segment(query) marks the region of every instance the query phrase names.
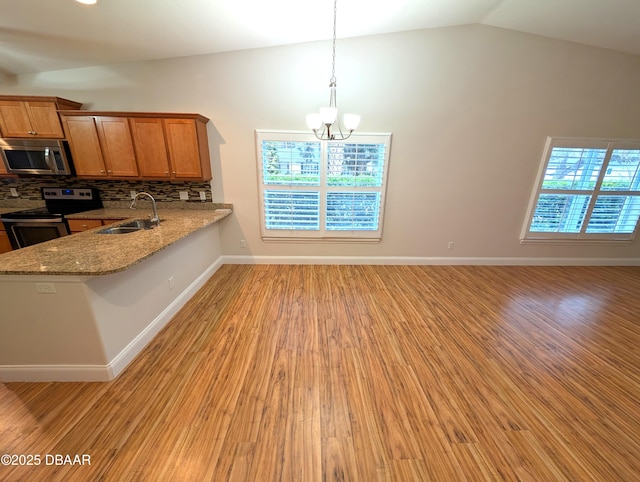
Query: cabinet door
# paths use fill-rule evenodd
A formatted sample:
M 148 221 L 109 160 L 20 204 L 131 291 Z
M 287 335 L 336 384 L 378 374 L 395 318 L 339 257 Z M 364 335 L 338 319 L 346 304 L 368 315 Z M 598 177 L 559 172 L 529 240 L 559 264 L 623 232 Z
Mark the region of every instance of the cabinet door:
M 102 149 L 103 156 L 108 175 L 116 177 L 134 177 L 138 176 L 138 172 L 134 148 L 129 125 L 127 118 L 98 116 L 95 120 L 98 135 Z
M 59 117 L 57 111 L 55 102 L 25 102 L 25 105 L 33 132 L 35 132 L 35 137 L 44 138 L 63 138 L 64 136 Z
M 171 167 L 171 176 L 177 178 L 202 178 L 202 173 L 200 155 L 195 121 L 190 119 L 164 119 L 167 145 Z
M 88 177 L 103 177 L 107 175 L 95 124 L 93 116 L 63 116 L 63 121 L 67 138 L 68 139 L 76 172 L 79 177 L 83 176 Z
M 32 102 L 16 101 L 0 101 L 0 130 L 3 137 L 17 137 L 64 138 L 63 132 L 54 102 L 40 102 L 36 101 Z
M 32 137 L 30 133 L 32 130 L 25 103 L 20 101 L 0 101 L 0 130 L 3 137 Z
M 0 176 L 4 176 L 8 175 L 8 172 L 4 163 L 3 159 L 0 156 Z
M 12 247 L 9 240 L 8 236 L 2 223 L 0 221 L 0 254 L 8 252 L 12 250 Z
M 149 177 L 166 178 L 170 177 L 168 157 L 163 128 L 162 118 L 130 118 L 129 120 L 134 141 L 134 146 L 138 165 L 139 175 L 143 177 Z

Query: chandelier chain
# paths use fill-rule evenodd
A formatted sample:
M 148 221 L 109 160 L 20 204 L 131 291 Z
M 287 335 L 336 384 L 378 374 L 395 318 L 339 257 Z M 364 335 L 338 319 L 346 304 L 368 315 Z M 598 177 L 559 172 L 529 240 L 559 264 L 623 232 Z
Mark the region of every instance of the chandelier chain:
M 337 0 L 334 0 L 334 13 L 333 11 L 334 17 L 333 27 L 332 52 L 332 75 L 330 79 L 330 83 L 336 84 L 335 72 L 336 54 L 336 35 L 337 13 Z
M 344 120 L 347 133 L 343 133 L 342 127 L 340 122 L 337 118 L 338 113 L 336 95 L 336 79 L 335 75 L 336 57 L 337 29 L 337 0 L 334 0 L 333 17 L 332 60 L 332 69 L 329 87 L 330 91 L 328 107 L 320 107 L 320 114 L 311 114 L 307 115 L 307 124 L 314 134 L 320 140 L 345 140 L 349 138 L 353 132 L 358 127 L 360 120 L 360 116 L 355 114 L 344 114 Z

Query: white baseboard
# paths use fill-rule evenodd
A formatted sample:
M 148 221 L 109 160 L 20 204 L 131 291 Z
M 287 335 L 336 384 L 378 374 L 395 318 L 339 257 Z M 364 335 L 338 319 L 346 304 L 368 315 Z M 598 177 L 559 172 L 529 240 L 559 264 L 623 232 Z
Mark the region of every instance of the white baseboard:
M 204 284 L 223 264 L 222 258 L 219 258 L 211 265 L 199 276 L 162 312 L 135 338 L 105 367 L 109 372 L 110 380 L 116 378 L 128 365 L 176 314 L 195 294 Z
M 640 266 L 640 259 L 636 258 L 550 258 L 512 257 L 360 257 L 338 256 L 246 256 L 224 255 L 223 264 L 315 264 L 324 265 L 328 264 L 345 265 L 474 265 L 515 265 L 548 266 Z
M 97 365 L 14 365 L 6 366 L 0 366 L 0 380 L 5 383 L 10 382 L 50 382 L 54 381 L 65 382 L 99 381 L 104 382 L 109 381 L 114 377 L 110 377 L 108 367 Z
M 5 382 L 49 382 L 53 381 L 70 382 L 99 382 L 110 381 L 117 377 L 187 302 L 223 264 L 223 260 L 221 256 L 213 263 L 199 276 L 161 313 L 107 365 L 8 365 L 0 366 L 0 381 Z

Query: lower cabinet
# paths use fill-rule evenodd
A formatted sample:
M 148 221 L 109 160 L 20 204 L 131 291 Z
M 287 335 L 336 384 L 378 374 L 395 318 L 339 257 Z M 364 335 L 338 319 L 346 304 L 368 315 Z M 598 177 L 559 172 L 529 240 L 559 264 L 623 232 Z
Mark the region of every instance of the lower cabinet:
M 8 236 L 2 223 L 0 221 L 0 254 L 8 252 L 12 250 L 12 247 L 9 240 Z
M 67 220 L 71 234 L 74 234 L 117 222 L 121 220 L 118 219 L 69 219 Z
M 0 176 L 3 177 L 7 176 L 8 174 L 7 168 L 1 158 L 0 160 Z

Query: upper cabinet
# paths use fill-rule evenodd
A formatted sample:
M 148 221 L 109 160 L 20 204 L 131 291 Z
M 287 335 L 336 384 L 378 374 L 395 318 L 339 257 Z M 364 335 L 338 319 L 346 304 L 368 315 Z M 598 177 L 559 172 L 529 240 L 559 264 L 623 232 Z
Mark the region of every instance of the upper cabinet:
M 7 138 L 64 138 L 64 133 L 58 113 L 58 109 L 80 109 L 82 104 L 69 100 L 56 97 L 24 96 L 0 96 L 0 137 Z
M 138 172 L 133 143 L 130 131 L 128 119 L 120 117 L 97 116 L 94 118 L 107 172 L 109 176 L 118 177 L 134 177 L 138 176 Z
M 205 124 L 194 119 L 167 118 L 163 120 L 168 152 L 171 165 L 171 176 L 176 179 L 187 178 L 204 177 L 211 180 L 211 166 L 208 153 L 209 151 Z M 206 161 L 202 156 L 206 152 Z
M 61 115 L 66 135 L 70 145 L 77 176 L 91 178 L 102 177 L 152 179 L 159 180 L 211 180 L 211 170 L 206 125 L 208 119 L 198 114 L 171 114 L 120 112 L 62 111 Z
M 169 159 L 167 151 L 162 118 L 150 117 L 139 117 L 129 119 L 134 140 L 136 156 L 141 177 L 166 179 L 171 177 L 170 172 Z
M 65 134 L 69 143 L 77 177 L 93 177 L 94 178 L 107 177 L 129 178 L 138 176 L 138 172 L 131 135 L 127 118 L 89 115 L 84 114 L 70 116 L 62 115 Z

